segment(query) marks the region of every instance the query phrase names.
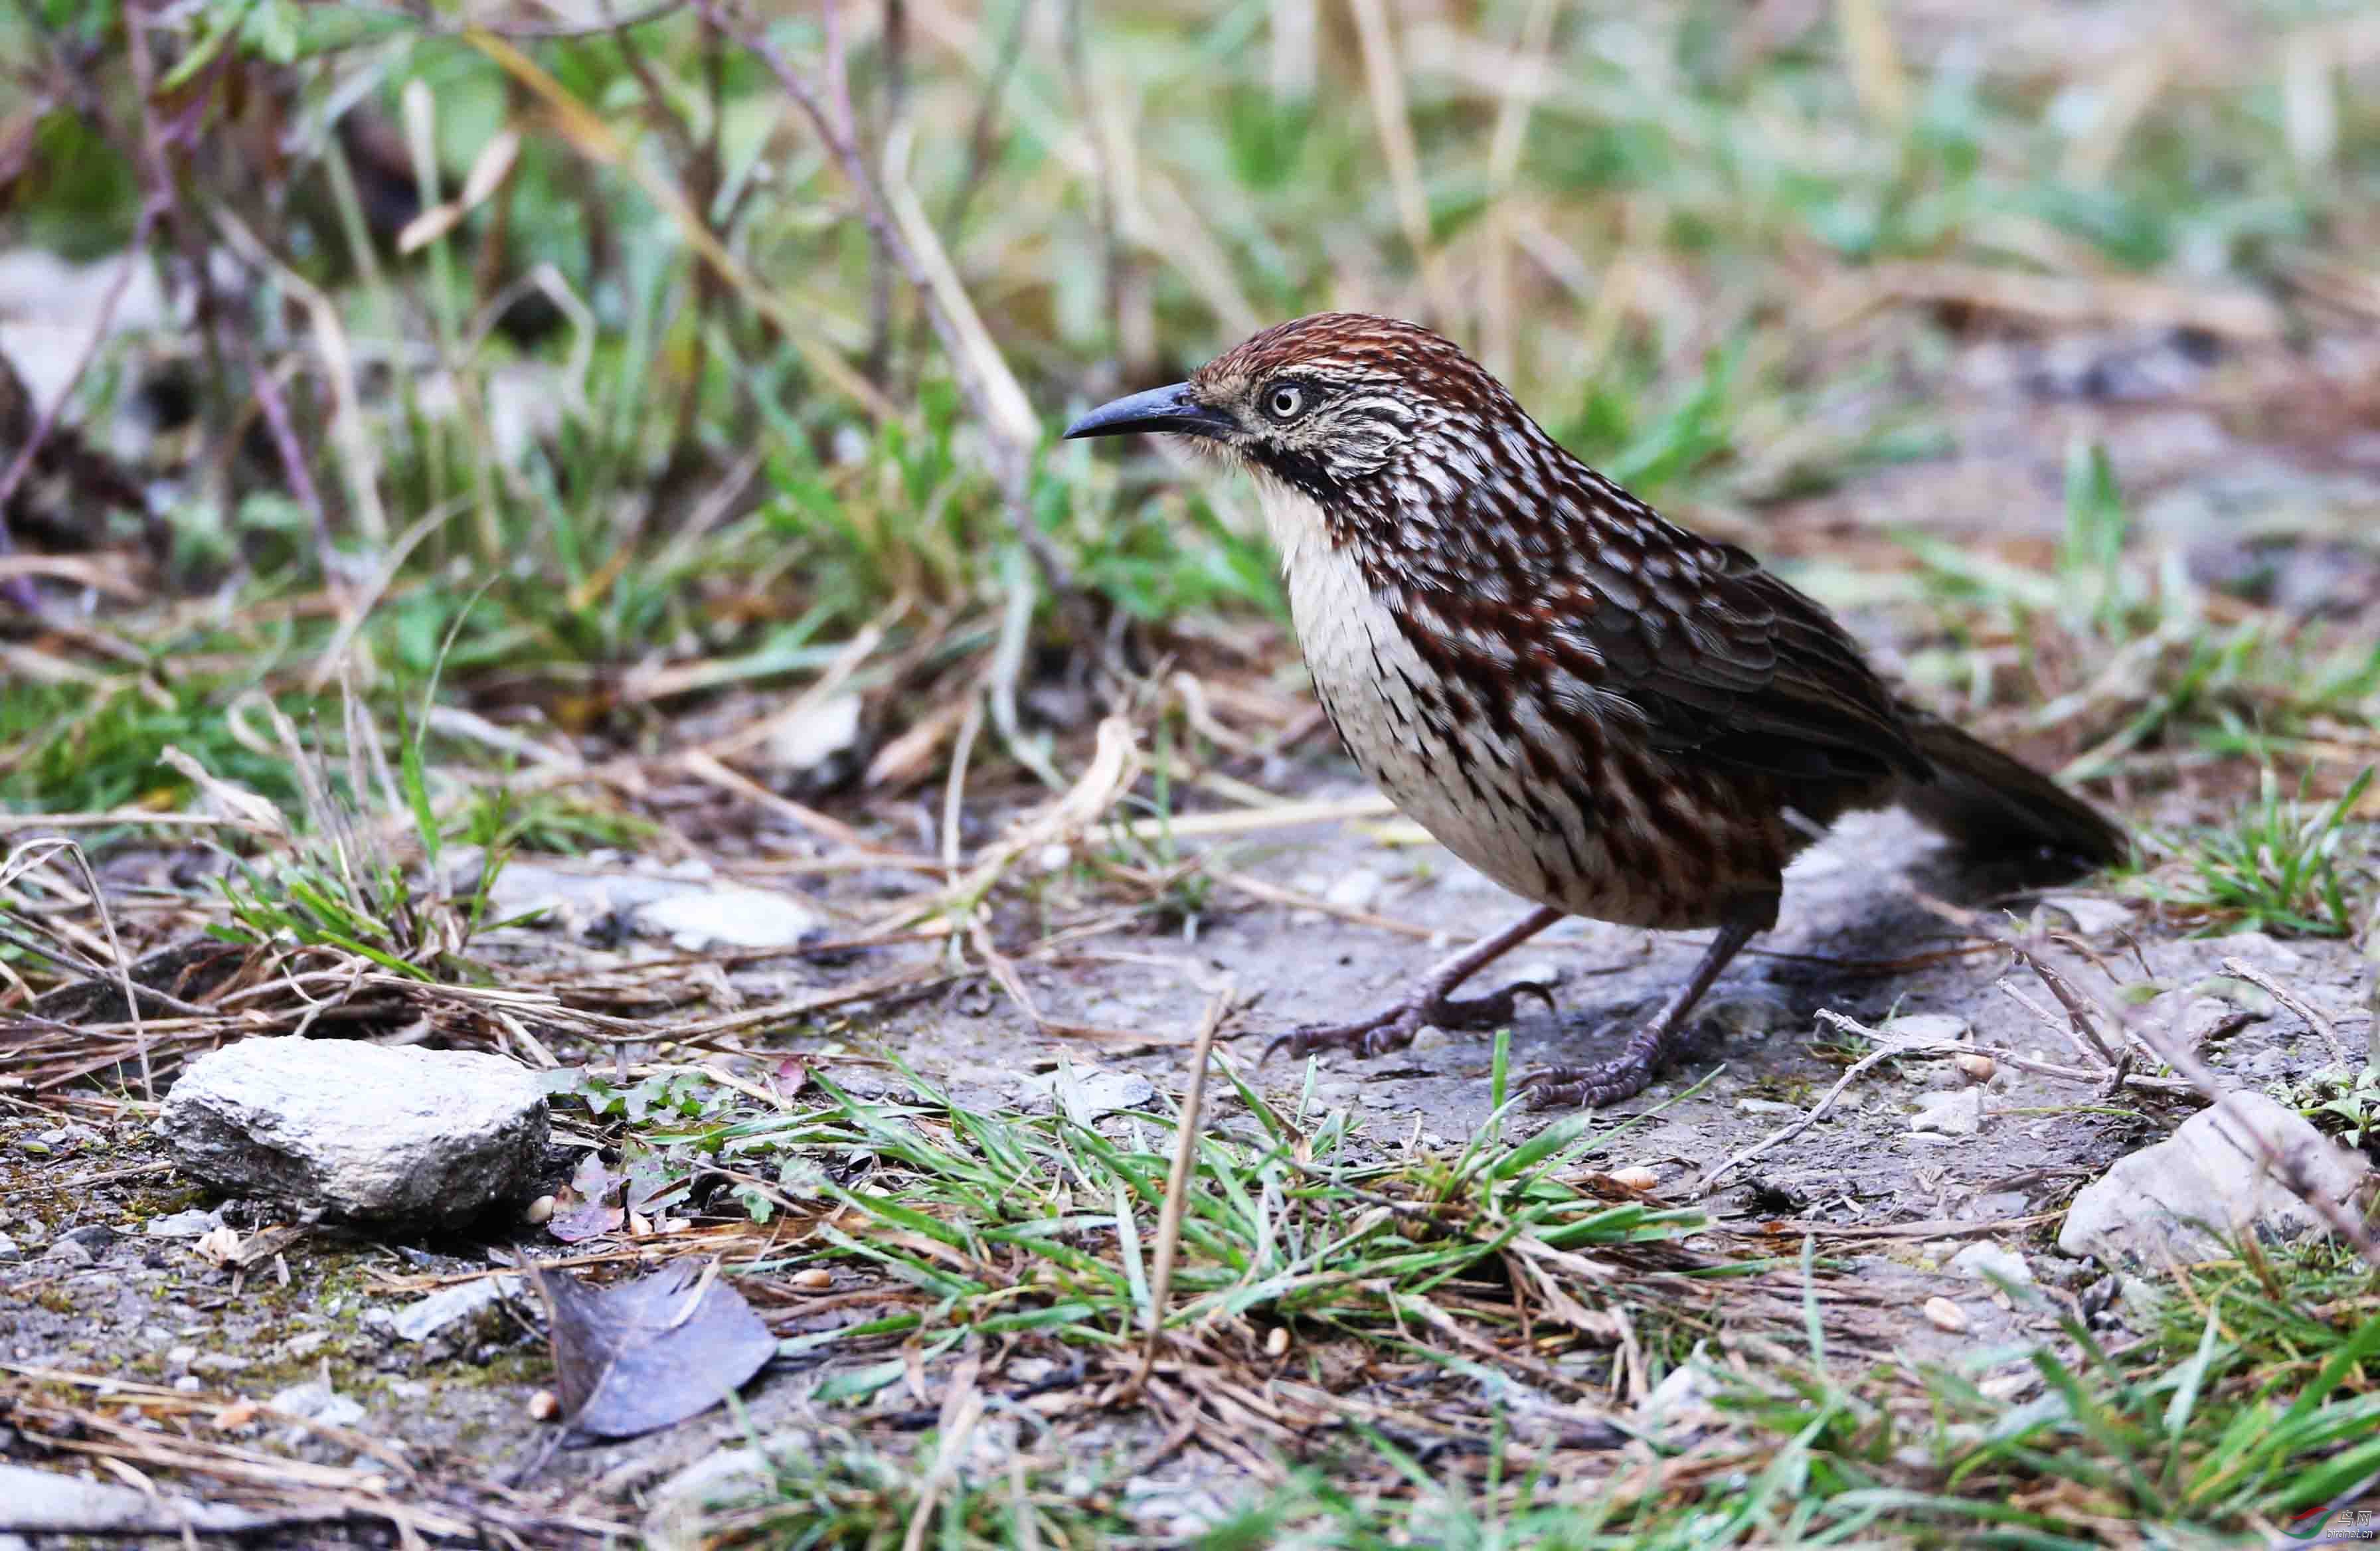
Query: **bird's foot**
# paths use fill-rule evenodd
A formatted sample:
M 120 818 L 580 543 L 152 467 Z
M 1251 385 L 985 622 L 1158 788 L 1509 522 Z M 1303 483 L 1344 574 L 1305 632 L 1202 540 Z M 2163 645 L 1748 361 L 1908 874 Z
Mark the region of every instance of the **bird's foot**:
M 1514 1086 L 1528 1095 L 1528 1108 L 1534 1110 L 1599 1107 L 1630 1099 L 1646 1088 L 1679 1042 L 1679 1024 L 1663 1021 L 1639 1032 L 1620 1057 L 1610 1061 L 1587 1065 L 1554 1067 L 1523 1076 Z
M 1534 996 L 1555 1007 L 1551 988 L 1536 981 L 1519 981 L 1485 995 L 1459 998 L 1450 995 L 1451 986 L 1427 984 L 1415 995 L 1366 1016 L 1342 1024 L 1303 1025 L 1275 1038 L 1266 1048 L 1262 1060 L 1285 1048 L 1294 1058 L 1330 1048 L 1344 1048 L 1365 1058 L 1408 1046 L 1422 1027 L 1433 1025 L 1448 1029 L 1478 1029 L 1497 1026 L 1512 1020 L 1520 997 Z

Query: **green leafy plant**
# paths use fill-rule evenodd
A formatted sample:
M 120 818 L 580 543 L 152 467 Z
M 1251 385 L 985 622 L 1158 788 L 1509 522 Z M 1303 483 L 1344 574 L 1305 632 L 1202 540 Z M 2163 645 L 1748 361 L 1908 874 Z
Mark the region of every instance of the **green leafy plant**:
M 2167 842 L 2190 870 L 2180 881 L 2167 883 L 2154 878 L 2145 885 L 2152 897 L 2187 910 L 2205 913 L 2228 927 L 2344 938 L 2355 929 L 2356 915 L 2349 886 L 2367 859 L 2351 854 L 2350 844 L 2369 832 L 2351 820 L 2375 773 L 2368 766 L 2336 797 L 2326 802 L 2309 802 L 2303 780 L 2297 801 L 2282 799 L 2277 774 L 2268 767 L 2260 773 L 2259 796 L 2229 823 Z

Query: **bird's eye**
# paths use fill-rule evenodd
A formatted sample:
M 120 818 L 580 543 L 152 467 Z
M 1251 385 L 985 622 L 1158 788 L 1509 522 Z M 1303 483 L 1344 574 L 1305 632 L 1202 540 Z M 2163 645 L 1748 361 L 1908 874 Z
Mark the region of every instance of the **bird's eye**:
M 1274 387 L 1267 396 L 1266 405 L 1268 413 L 1276 420 L 1285 421 L 1295 418 L 1305 406 L 1305 391 L 1297 384 L 1284 383 Z

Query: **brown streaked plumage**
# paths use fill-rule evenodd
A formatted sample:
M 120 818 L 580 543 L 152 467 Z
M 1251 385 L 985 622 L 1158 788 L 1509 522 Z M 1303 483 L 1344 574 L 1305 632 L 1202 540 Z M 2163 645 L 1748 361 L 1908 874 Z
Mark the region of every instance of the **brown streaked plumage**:
M 1899 802 L 1962 843 L 2089 866 L 2123 854 L 2123 831 L 2040 774 L 1896 697 L 1827 611 L 1734 548 L 1679 529 L 1565 451 L 1454 344 L 1417 325 L 1357 313 L 1299 319 L 1257 334 L 1177 384 L 1110 404 L 1070 427 L 1068 437 L 1161 430 L 1186 435 L 1250 468 L 1281 552 L 1293 615 L 1320 701 L 1351 755 L 1398 805 L 1460 856 L 1541 908 L 1433 971 L 1417 995 L 1369 1017 L 1285 1036 L 1293 1051 L 1342 1045 L 1370 1052 L 1405 1042 L 1424 1023 L 1470 1026 L 1510 1017 L 1518 987 L 1467 1000 L 1451 994 L 1469 974 L 1566 913 L 1656 928 L 1719 928 L 1696 973 L 1616 1062 L 1536 1074 L 1538 1101 L 1605 1104 L 1641 1090 L 1697 1000 L 1746 939 L 1774 924 L 1784 865 L 1844 812 Z

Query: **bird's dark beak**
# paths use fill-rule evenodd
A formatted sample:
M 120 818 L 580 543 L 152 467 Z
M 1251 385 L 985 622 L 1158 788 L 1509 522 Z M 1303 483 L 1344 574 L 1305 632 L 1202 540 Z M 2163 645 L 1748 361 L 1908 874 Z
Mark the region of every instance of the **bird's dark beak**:
M 1240 428 L 1232 416 L 1199 402 L 1187 382 L 1150 390 L 1110 402 L 1075 420 L 1062 434 L 1065 439 L 1163 431 L 1219 439 L 1236 433 Z

